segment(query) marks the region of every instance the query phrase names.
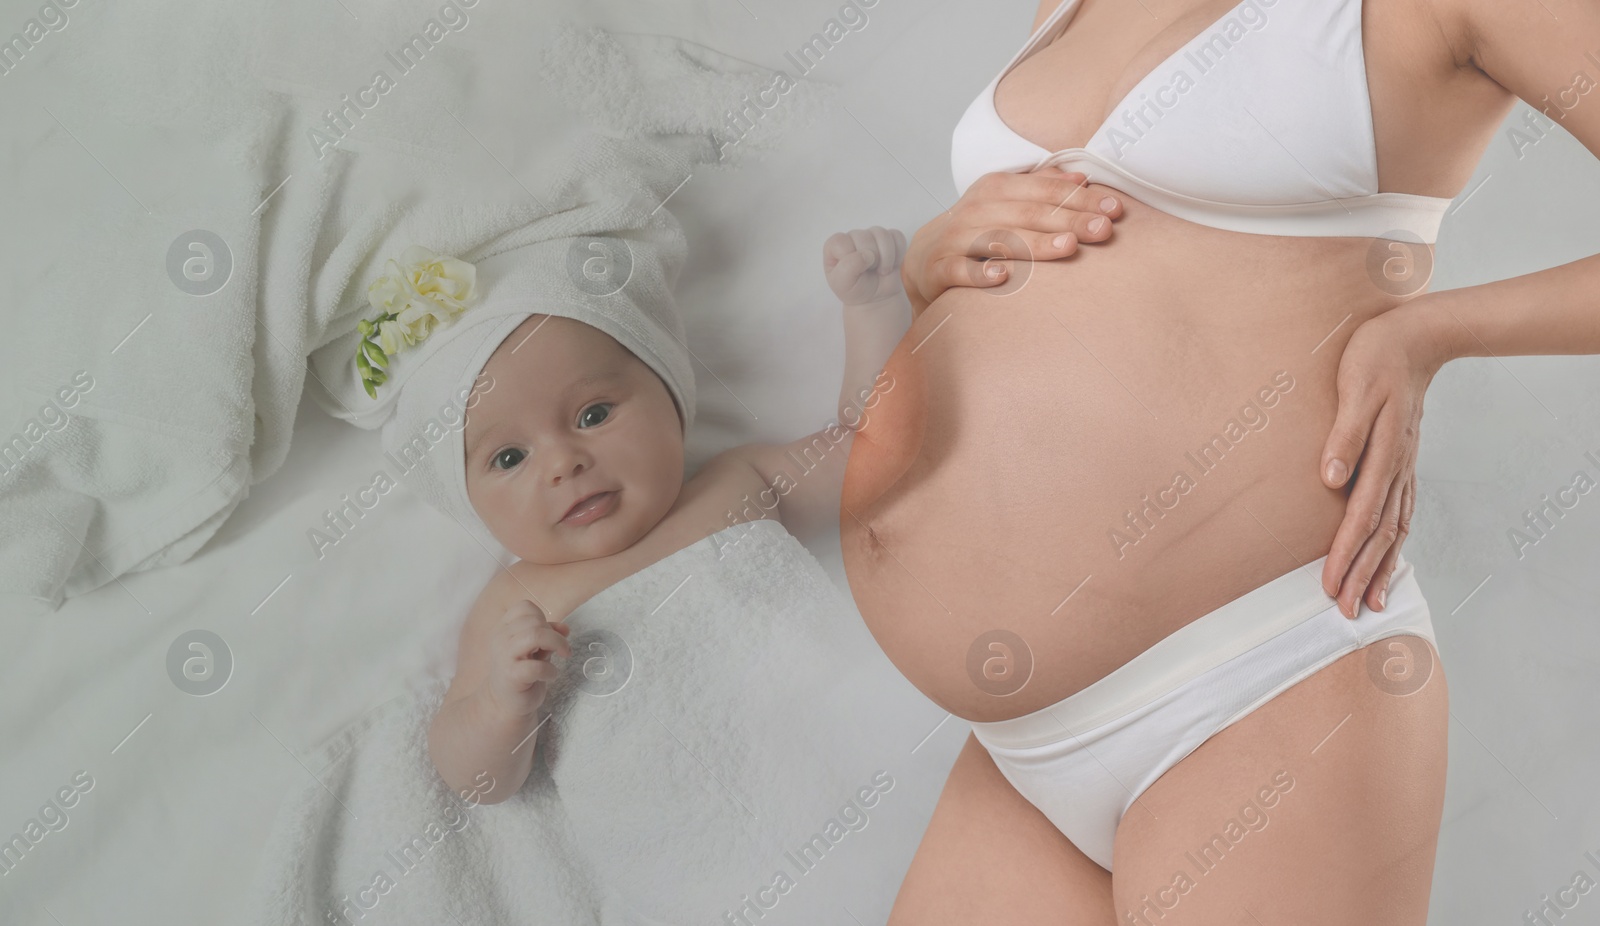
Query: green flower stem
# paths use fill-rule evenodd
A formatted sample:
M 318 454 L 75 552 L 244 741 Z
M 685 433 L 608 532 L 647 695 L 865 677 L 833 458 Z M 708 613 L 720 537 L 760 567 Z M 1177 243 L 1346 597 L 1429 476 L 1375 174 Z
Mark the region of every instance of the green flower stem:
M 370 397 L 376 399 L 376 386 L 383 384 L 388 379 L 384 369 L 390 363 L 390 357 L 374 339 L 378 336 L 379 326 L 384 322 L 397 320 L 398 313 L 386 312 L 371 320 L 358 320 L 358 329 L 362 335 L 356 350 L 356 364 L 364 389 Z

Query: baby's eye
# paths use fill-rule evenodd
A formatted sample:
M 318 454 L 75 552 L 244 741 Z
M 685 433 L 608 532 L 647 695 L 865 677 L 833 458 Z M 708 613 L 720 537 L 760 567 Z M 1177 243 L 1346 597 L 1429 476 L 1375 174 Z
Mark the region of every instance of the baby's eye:
M 502 470 L 508 470 L 515 467 L 527 455 L 520 449 L 508 448 L 499 452 L 493 459 L 491 465 Z
M 608 416 L 613 403 L 598 403 L 588 407 L 581 413 L 579 421 L 580 427 L 591 427 L 603 422 Z

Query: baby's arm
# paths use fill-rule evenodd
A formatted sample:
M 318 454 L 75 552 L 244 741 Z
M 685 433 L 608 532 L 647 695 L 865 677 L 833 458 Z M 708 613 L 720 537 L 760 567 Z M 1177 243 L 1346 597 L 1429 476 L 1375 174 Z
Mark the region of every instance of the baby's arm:
M 841 300 L 845 338 L 845 366 L 838 408 L 839 421 L 853 433 L 863 418 L 863 408 L 875 390 L 880 371 L 912 321 L 909 301 L 899 272 L 908 246 L 901 230 L 875 228 L 833 234 L 824 244 L 824 267 L 830 286 Z
M 572 651 L 565 638 L 568 629 L 564 623 L 548 621 L 510 572 L 500 572 L 483 590 L 468 616 L 460 636 L 456 673 L 428 730 L 428 753 L 442 779 L 457 793 L 477 792 L 479 803 L 498 803 L 520 790 L 531 768 L 538 711 L 548 684 L 558 671 L 549 658 L 557 651 L 570 658 Z
M 894 384 L 882 369 L 913 320 L 899 270 L 907 247 L 903 232 L 875 227 L 831 235 L 824 246 L 824 267 L 830 286 L 841 300 L 845 339 L 845 367 L 835 422 L 786 444 L 751 444 L 728 452 L 751 465 L 779 499 L 776 515 L 797 536 L 838 525 L 840 493 L 846 462 L 856 430 L 868 422 L 871 409 Z

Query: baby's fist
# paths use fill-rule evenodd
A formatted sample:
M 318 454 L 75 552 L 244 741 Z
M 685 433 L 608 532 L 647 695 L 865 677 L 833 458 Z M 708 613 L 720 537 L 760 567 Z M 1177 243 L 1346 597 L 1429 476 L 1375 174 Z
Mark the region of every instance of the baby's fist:
M 906 253 L 907 243 L 904 233 L 899 230 L 876 227 L 835 233 L 824 243 L 824 270 L 830 286 L 843 304 L 850 305 L 878 301 L 894 296 L 904 288 L 898 271 Z
M 544 612 L 532 601 L 522 600 L 512 604 L 489 637 L 489 670 L 487 690 L 491 704 L 505 716 L 524 718 L 535 714 L 545 698 L 548 682 L 556 678 L 560 671 L 549 658 L 557 651 L 570 658 L 572 651 L 566 637 L 568 629 L 564 623 L 547 621 Z

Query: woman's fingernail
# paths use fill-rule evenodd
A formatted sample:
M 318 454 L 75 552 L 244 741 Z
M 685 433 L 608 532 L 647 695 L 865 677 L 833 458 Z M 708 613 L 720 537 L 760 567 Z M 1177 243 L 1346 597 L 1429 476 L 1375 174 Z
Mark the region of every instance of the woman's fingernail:
M 1094 234 L 1098 234 L 1102 232 L 1108 223 L 1107 219 L 1103 217 L 1097 217 L 1088 222 L 1088 230 Z
M 1386 587 L 1380 589 L 1377 596 L 1378 606 L 1378 610 L 1382 610 L 1385 605 L 1386 599 Z
M 1335 458 L 1328 463 L 1326 473 L 1329 481 L 1336 484 L 1342 483 L 1348 473 L 1342 460 Z
M 1062 234 L 1055 237 L 1052 241 L 1053 246 L 1057 249 L 1065 248 L 1068 242 L 1068 235 Z
M 992 279 L 998 279 L 1005 272 L 1005 268 L 1000 264 L 991 262 L 986 267 L 984 271 L 987 276 Z
M 1101 201 L 1100 206 L 1102 210 L 1109 213 L 1115 209 L 1117 202 L 1114 198 L 1106 197 Z

